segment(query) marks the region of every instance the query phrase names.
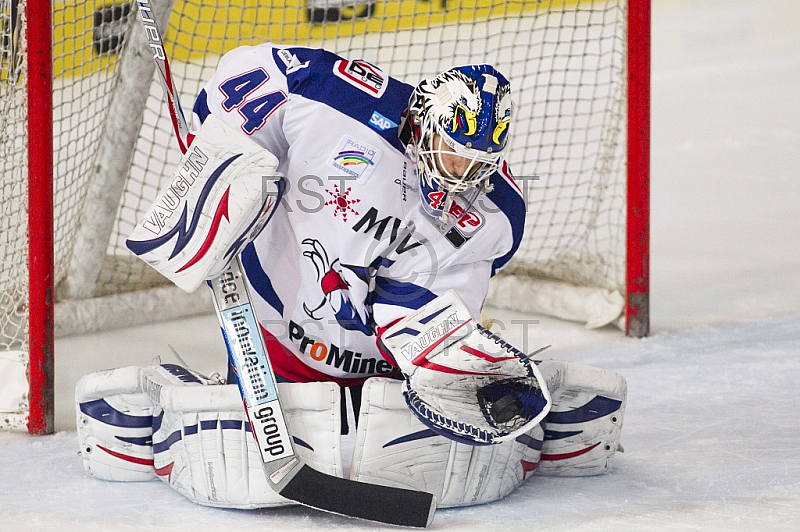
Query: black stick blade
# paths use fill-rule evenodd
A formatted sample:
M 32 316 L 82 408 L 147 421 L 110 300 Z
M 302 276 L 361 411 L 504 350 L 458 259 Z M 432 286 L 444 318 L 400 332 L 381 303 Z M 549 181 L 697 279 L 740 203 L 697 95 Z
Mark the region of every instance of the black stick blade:
M 305 464 L 280 492 L 282 496 L 310 507 L 334 513 L 388 524 L 423 528 L 428 526 L 433 518 L 436 507 L 436 498 L 430 493 L 358 482 L 324 474 Z

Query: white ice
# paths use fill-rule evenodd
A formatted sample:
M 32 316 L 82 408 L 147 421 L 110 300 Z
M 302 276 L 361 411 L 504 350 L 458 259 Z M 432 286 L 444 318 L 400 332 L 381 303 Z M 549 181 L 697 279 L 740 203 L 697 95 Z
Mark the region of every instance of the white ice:
M 626 453 L 616 456 L 612 473 L 601 477 L 564 479 L 534 478 L 504 500 L 486 506 L 438 511 L 432 530 L 540 530 L 734 530 L 749 531 L 800 530 L 800 246 L 800 1 L 780 0 L 758 3 L 742 0 L 653 0 L 652 213 L 652 336 L 642 340 L 624 339 L 617 330 L 586 331 L 578 326 L 536 316 L 494 313 L 506 326 L 510 341 L 531 348 L 552 343 L 551 356 L 613 369 L 628 378 L 629 400 L 622 440 Z M 213 316 L 161 325 L 66 339 L 59 343 L 56 369 L 58 434 L 42 438 L 5 434 L 0 437 L 0 530 L 180 530 L 203 527 L 370 530 L 376 526 L 297 507 L 251 512 L 214 510 L 191 504 L 161 483 L 120 484 L 98 481 L 84 475 L 77 453 L 71 394 L 77 379 L 86 372 L 128 364 L 142 364 L 142 351 L 169 360 L 169 343 L 200 371 L 221 371 L 225 361 Z M 525 331 L 511 320 L 541 319 Z

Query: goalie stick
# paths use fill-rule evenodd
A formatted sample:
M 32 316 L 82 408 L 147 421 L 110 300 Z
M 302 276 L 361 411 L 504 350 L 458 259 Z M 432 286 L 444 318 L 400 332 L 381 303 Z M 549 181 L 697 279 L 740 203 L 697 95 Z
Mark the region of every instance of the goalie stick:
M 266 478 L 271 487 L 283 497 L 313 508 L 342 515 L 402 526 L 426 527 L 432 521 L 437 501 L 432 493 L 368 484 L 321 473 L 302 462 L 295 452 L 277 391 L 276 379 L 271 367 L 259 325 L 252 307 L 238 255 L 229 267 L 216 279 L 209 281 L 217 314 L 231 363 L 234 369 L 253 435 L 258 445 Z M 177 94 L 150 0 L 133 0 L 137 6 L 169 108 L 170 116 L 181 150 L 185 153 L 192 140 Z

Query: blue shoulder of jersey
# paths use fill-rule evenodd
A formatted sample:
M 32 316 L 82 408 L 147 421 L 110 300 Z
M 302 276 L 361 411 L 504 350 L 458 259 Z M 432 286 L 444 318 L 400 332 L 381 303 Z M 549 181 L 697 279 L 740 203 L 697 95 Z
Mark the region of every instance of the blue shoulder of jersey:
M 404 152 L 404 147 L 398 137 L 398 129 L 401 113 L 407 106 L 413 87 L 389 76 L 373 65 L 363 60 L 348 60 L 324 50 L 300 47 L 274 48 L 273 53 L 276 65 L 286 74 L 289 91 L 328 106 L 371 128 L 399 151 Z
M 523 193 L 513 178 L 506 162 L 504 162 L 501 168 L 491 176 L 490 182 L 494 188 L 486 196 L 493 202 L 508 219 L 512 232 L 512 246 L 506 253 L 493 261 L 491 275 L 493 276 L 501 269 L 506 266 L 519 247 L 523 236 L 527 206 Z

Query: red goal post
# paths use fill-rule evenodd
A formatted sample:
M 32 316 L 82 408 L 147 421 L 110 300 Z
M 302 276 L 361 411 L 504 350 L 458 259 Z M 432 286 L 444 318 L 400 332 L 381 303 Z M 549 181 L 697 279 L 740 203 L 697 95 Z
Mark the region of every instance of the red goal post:
M 55 303 L 53 249 L 53 182 L 52 41 L 52 13 L 49 2 L 31 3 L 25 8 L 28 22 L 27 54 L 28 64 L 27 105 L 28 113 L 28 224 L 29 246 L 27 259 L 29 272 L 28 316 L 29 396 L 30 411 L 27 430 L 32 434 L 48 434 L 54 432 L 54 307 Z
M 549 314 L 595 325 L 616 324 L 633 337 L 649 333 L 649 196 L 650 0 L 289 0 L 279 3 L 256 0 L 173 0 L 150 0 L 168 29 L 166 43 L 185 108 L 211 73 L 221 53 L 239 45 L 267 41 L 329 48 L 345 56 L 365 58 L 410 84 L 460 62 L 494 62 L 513 82 L 518 113 L 510 163 L 527 191 L 530 206 L 523 247 L 504 273 L 493 281 L 488 303 L 537 314 Z M 131 4 L 122 0 L 3 0 L 1 16 L 0 116 L 5 122 L 0 137 L 0 172 L 4 181 L 0 235 L 0 366 L 30 379 L 15 413 L 9 386 L 0 381 L 0 428 L 27 426 L 31 433 L 53 432 L 53 336 L 100 330 L 213 310 L 203 294 L 186 295 L 170 287 L 126 253 L 122 241 L 177 160 L 159 88 L 147 53 L 128 53 L 133 46 L 147 46 L 138 26 L 127 24 Z M 601 316 L 583 313 L 587 298 L 603 302 Z
M 650 80 L 651 58 L 651 0 L 630 0 L 628 10 L 627 63 L 627 182 L 626 239 L 626 284 L 625 331 L 628 336 L 643 337 L 649 335 L 650 321 L 649 311 L 650 185 Z

